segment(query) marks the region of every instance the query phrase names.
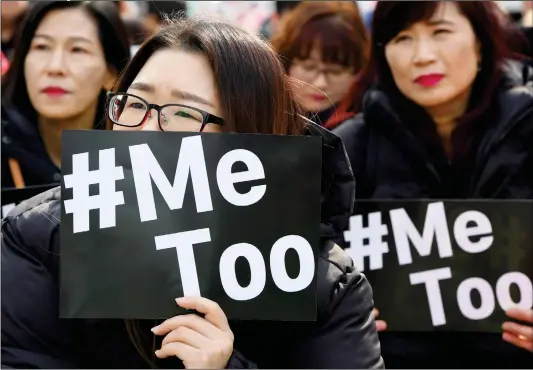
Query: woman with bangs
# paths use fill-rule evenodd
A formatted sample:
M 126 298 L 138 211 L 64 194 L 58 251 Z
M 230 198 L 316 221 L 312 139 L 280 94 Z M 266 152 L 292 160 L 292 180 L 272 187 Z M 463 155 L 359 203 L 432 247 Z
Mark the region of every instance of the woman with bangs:
M 357 74 L 366 64 L 369 39 L 364 24 L 357 6 L 354 2 L 338 1 L 325 2 L 321 1 L 310 1 L 299 4 L 288 17 L 282 30 L 270 41 L 282 58 L 286 71 L 295 81 L 293 88 L 308 117 L 319 124 L 324 125 L 331 117 L 335 117 L 336 106 L 345 96 L 354 82 Z
M 490 1 L 436 2 L 379 1 L 374 13 L 370 61 L 359 82 L 341 105 L 341 110 L 358 114 L 332 130 L 343 139 L 357 183 L 356 199 L 533 199 L 533 70 L 520 55 L 512 55 L 507 49 L 505 28 L 498 18 L 495 3 Z M 502 325 L 503 333 L 453 332 L 387 332 L 385 318 L 377 323 L 385 362 L 388 368 L 524 368 L 533 365 L 532 347 L 533 327 L 533 310 L 513 308 L 506 312 L 510 319 Z

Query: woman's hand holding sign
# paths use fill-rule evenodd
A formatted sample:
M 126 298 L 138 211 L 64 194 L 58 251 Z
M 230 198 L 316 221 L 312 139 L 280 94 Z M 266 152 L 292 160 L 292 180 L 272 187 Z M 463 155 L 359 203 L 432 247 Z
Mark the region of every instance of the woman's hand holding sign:
M 217 303 L 202 297 L 185 297 L 176 299 L 179 306 L 188 309 L 193 309 L 204 314 L 205 318 L 192 314 L 176 316 L 151 329 L 157 335 L 165 335 L 161 349 L 155 352 L 158 358 L 164 358 L 172 356 L 178 357 L 187 369 L 209 368 L 218 369 L 225 368 L 233 352 L 234 337 L 225 314 Z
M 525 349 L 533 353 L 533 326 L 524 325 L 513 322 L 506 322 L 502 324 L 503 334 L 503 340 L 504 340 L 514 345 Z M 507 316 L 520 321 L 533 324 L 533 309 L 517 308 L 512 308 L 506 311 Z
M 377 332 L 385 331 L 387 328 L 387 323 L 383 320 L 376 320 L 376 328 Z M 375 307 L 372 312 L 375 319 L 376 318 L 379 316 L 379 309 L 378 311 Z

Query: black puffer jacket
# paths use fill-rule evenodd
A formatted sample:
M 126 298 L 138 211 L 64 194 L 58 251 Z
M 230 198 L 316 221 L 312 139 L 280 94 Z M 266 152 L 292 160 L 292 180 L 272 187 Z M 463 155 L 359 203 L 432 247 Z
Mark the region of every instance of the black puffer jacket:
M 17 368 L 136 368 L 147 367 L 130 342 L 123 320 L 64 320 L 58 318 L 59 288 L 58 283 L 60 244 L 60 189 L 55 188 L 20 205 L 2 221 L 2 365 Z M 372 290 L 365 277 L 354 269 L 352 262 L 340 247 L 331 242 L 339 237 L 337 230 L 343 229 L 351 212 L 354 194 L 354 183 L 343 145 L 337 137 L 317 126 L 312 125 L 311 134 L 323 135 L 323 201 L 321 235 L 324 244 L 318 266 L 318 321 L 314 323 L 280 322 L 229 322 L 235 336 L 235 351 L 227 368 L 253 368 L 257 366 L 264 368 L 383 368 L 378 337 L 371 312 L 373 307 Z M 160 362 L 158 366 L 166 368 L 181 368 L 181 362 L 174 359 Z M 151 322 L 146 324 L 146 333 L 150 331 Z
M 333 132 L 341 137 L 345 145 L 357 183 L 356 199 L 498 198 L 503 199 L 533 199 L 533 69 L 527 65 L 513 62 L 506 65 L 504 82 L 494 108 L 498 114 L 485 121 L 473 155 L 469 156 L 470 160 L 459 163 L 449 163 L 442 151 L 435 153 L 435 144 L 425 142 L 419 138 L 408 128 L 410 123 L 401 121 L 387 96 L 377 90 L 371 90 L 365 95 L 364 112 L 340 125 Z M 533 355 L 504 342 L 499 334 L 465 333 L 392 333 L 384 332 L 380 336 L 384 358 L 388 367 L 395 368 L 458 368 L 474 366 L 481 368 L 526 367 L 530 368 L 533 364 Z

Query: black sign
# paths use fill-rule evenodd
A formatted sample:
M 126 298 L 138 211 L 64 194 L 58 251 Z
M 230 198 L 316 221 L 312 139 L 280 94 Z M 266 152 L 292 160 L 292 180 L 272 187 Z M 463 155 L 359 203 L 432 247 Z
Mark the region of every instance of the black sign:
M 68 131 L 63 133 L 63 161 L 61 250 L 61 279 L 60 316 L 67 318 L 116 318 L 163 319 L 185 312 L 174 303 L 176 297 L 201 295 L 218 303 L 230 319 L 253 320 L 291 320 L 314 321 L 316 314 L 316 261 L 319 244 L 321 156 L 321 139 L 317 137 L 276 136 L 272 135 L 151 132 Z
M 382 202 L 358 201 L 357 214 L 350 219 L 350 227 L 345 233 L 345 239 L 349 244 L 348 252 L 359 269 L 364 271 L 373 288 L 376 306 L 380 312 L 379 318 L 387 322 L 389 331 L 476 331 L 501 332 L 501 325 L 506 319 L 503 311 L 512 306 L 533 308 L 533 202 L 529 201 L 386 201 Z
M 1 190 L 1 206 L 2 204 L 1 217 L 3 218 L 17 205 L 24 201 L 33 197 L 52 188 L 59 186 L 59 184 L 51 184 L 49 185 L 35 186 L 31 186 L 19 189 L 15 188 L 6 188 Z

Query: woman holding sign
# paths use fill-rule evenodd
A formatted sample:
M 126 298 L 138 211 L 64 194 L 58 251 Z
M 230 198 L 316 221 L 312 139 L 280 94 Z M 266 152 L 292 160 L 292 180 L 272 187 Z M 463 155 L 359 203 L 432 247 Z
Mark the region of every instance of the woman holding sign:
M 317 322 L 231 322 L 217 303 L 204 298 L 177 298 L 175 305 L 200 313 L 171 317 L 159 323 L 124 320 L 58 320 L 59 296 L 59 260 L 62 254 L 59 239 L 61 199 L 59 189 L 43 193 L 15 209 L 2 223 L 2 364 L 12 367 L 47 367 L 134 368 L 152 366 L 171 368 L 281 368 L 384 368 L 372 311 L 373 305 L 371 288 L 364 276 L 356 271 L 349 257 L 335 243 L 352 210 L 354 182 L 342 144 L 335 136 L 301 116 L 282 65 L 273 49 L 257 36 L 222 22 L 188 20 L 178 22 L 160 31 L 142 46 L 124 72 L 111 96 L 108 112 L 109 129 L 120 130 L 253 133 L 284 135 L 314 134 L 321 136 L 323 142 L 321 250 L 318 261 Z
M 357 199 L 466 199 L 470 198 L 533 199 L 533 69 L 513 56 L 506 48 L 506 35 L 495 3 L 487 1 L 441 2 L 417 2 L 387 1 L 378 3 L 374 12 L 371 59 L 358 84 L 345 104 L 346 110 L 363 113 L 343 123 L 335 131 L 345 142 L 357 183 Z M 530 367 L 533 363 L 531 355 L 504 342 L 501 334 L 456 332 L 442 333 L 390 332 L 386 328 L 387 317 L 380 317 L 379 327 L 384 330 L 381 337 L 385 361 L 391 368 L 448 367 Z M 509 332 L 515 325 L 506 324 L 505 340 L 516 344 Z
M 55 184 L 61 180 L 61 130 L 103 128 L 103 118 L 106 92 L 110 90 L 130 57 L 127 33 L 115 6 L 109 2 L 42 1 L 33 3 L 23 24 L 9 70 L 2 80 L 2 188 L 7 188 Z

